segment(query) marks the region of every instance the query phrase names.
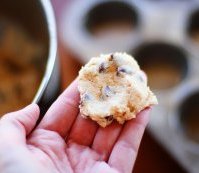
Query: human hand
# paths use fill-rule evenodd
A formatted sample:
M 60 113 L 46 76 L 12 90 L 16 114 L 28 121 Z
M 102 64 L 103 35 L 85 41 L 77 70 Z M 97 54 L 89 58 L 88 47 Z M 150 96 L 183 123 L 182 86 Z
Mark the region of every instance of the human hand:
M 142 136 L 148 121 L 149 107 L 137 115 L 137 118 L 129 121 L 122 126 L 115 122 L 105 128 L 100 127 L 94 122 L 89 119 L 85 119 L 80 116 L 78 107 L 79 101 L 79 94 L 77 90 L 77 82 L 75 81 L 64 91 L 50 108 L 38 126 L 34 129 L 37 120 L 39 116 L 39 109 L 37 105 L 33 104 L 19 111 L 7 114 L 0 121 L 0 171 L 4 173 L 87 173 L 131 173 L 134 164 Z

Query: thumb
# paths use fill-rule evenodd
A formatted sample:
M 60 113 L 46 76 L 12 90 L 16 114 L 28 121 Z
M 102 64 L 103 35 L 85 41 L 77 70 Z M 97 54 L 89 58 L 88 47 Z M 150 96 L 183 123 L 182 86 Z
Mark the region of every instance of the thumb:
M 15 112 L 9 113 L 3 116 L 0 120 L 0 131 L 1 141 L 4 142 L 19 143 L 17 144 L 26 142 L 26 137 L 33 129 L 38 119 L 40 111 L 38 105 L 34 104 L 32 104 L 20 110 Z

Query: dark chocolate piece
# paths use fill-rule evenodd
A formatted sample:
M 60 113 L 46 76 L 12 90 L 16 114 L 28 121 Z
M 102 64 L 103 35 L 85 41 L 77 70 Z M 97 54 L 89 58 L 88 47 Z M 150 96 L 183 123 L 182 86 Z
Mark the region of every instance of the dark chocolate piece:
M 113 61 L 114 57 L 113 53 L 112 55 L 111 53 L 109 60 L 109 61 Z
M 121 73 L 125 73 L 131 75 L 133 72 L 131 68 L 123 67 L 118 67 L 117 70 L 117 75 L 119 75 Z
M 113 121 L 113 115 L 108 115 L 110 116 L 105 117 L 106 120 L 110 122 L 111 121 Z
M 80 101 L 80 106 L 84 106 L 84 102 L 85 102 L 91 99 L 90 95 L 86 93 L 84 94 L 83 95 Z
M 105 64 L 106 63 L 101 63 L 99 67 L 99 73 L 105 72 L 106 69 Z
M 107 86 L 105 87 L 104 88 L 103 93 L 106 97 L 110 97 L 113 93 L 113 91 L 109 88 L 111 87 Z
M 89 94 L 85 93 L 83 96 L 83 99 L 86 100 L 90 100 L 91 98 Z

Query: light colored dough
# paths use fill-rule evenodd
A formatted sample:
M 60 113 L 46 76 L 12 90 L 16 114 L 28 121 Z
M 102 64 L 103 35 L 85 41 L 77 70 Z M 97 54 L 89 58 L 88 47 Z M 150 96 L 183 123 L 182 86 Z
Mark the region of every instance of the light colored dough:
M 80 104 L 80 111 L 83 117 L 89 117 L 103 127 L 105 127 L 109 124 L 115 119 L 122 125 L 125 121 L 136 117 L 136 114 L 145 108 L 151 105 L 157 104 L 157 100 L 154 94 L 152 93 L 147 85 L 147 80 L 134 58 L 129 55 L 125 53 L 113 53 L 115 54 L 100 55 L 100 57 L 94 57 L 80 70 L 79 74 L 78 87 L 80 94 L 81 99 Z

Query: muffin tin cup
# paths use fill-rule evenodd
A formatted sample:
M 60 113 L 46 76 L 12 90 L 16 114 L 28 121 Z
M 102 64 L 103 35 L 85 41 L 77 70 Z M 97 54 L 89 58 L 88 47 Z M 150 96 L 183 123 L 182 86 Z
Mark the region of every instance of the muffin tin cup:
M 194 35 L 193 32 L 198 33 L 197 35 L 199 35 L 199 5 L 199 1 L 195 1 L 195 3 L 192 3 L 190 6 L 186 16 L 185 15 L 184 28 L 184 33 L 186 41 L 186 45 L 191 51 L 196 53 L 197 55 L 198 51 L 199 43 L 199 39 L 194 39 Z
M 149 80 L 149 84 L 153 90 L 161 90 L 159 91 L 169 90 L 179 85 L 187 76 L 189 72 L 189 66 L 190 66 L 188 61 L 189 55 L 187 51 L 182 47 L 180 45 L 176 45 L 168 42 L 162 41 L 158 40 L 160 41 L 144 42 L 134 49 L 131 54 L 135 57 L 142 69 L 143 70 L 148 74 Z
M 172 98 L 173 101 L 171 103 L 172 111 L 169 112 L 168 120 L 170 129 L 173 136 L 173 139 L 175 139 L 176 143 L 180 143 L 180 144 L 184 149 L 185 150 L 192 154 L 199 156 L 199 142 L 192 136 L 188 136 L 187 131 L 186 124 L 189 123 L 189 113 L 186 111 L 193 111 L 190 109 L 194 106 L 192 102 L 195 100 L 195 101 L 199 100 L 199 80 L 195 79 L 196 80 L 192 80 L 180 87 L 179 88 L 175 93 Z M 199 110 L 199 105 L 198 108 Z
M 114 0 L 106 1 L 104 0 L 100 1 L 98 0 L 90 1 L 77 1 L 71 4 L 71 6 L 66 8 L 61 18 L 61 28 L 62 42 L 69 47 L 79 60 L 83 63 L 87 62 L 91 58 L 89 57 L 97 56 L 102 53 L 106 53 L 118 51 L 129 51 L 133 45 L 137 43 L 139 39 L 138 37 L 142 21 L 142 17 L 139 12 L 139 7 L 138 9 L 137 3 L 127 0 Z M 92 31 L 95 26 L 97 27 L 104 24 L 114 22 L 121 22 L 121 19 L 124 19 L 128 25 L 132 26 L 128 31 L 120 35 L 114 34 L 110 36 L 100 37 L 95 35 Z M 117 14 L 117 17 L 111 15 L 114 13 Z M 77 11 L 77 7 L 82 7 L 80 8 Z M 126 14 L 123 16 L 124 12 Z
M 182 113 L 182 109 L 186 104 L 188 108 L 187 110 L 191 108 L 192 104 L 191 102 L 190 104 L 190 99 L 198 95 L 199 89 L 199 81 L 197 78 L 193 78 L 191 79 L 190 79 L 185 83 L 178 87 L 176 91 L 172 94 L 168 107 L 169 111 L 167 116 L 168 122 L 168 124 L 166 124 L 166 128 L 168 128 L 167 132 L 167 136 L 166 140 L 171 140 L 166 142 L 168 148 L 174 156 L 187 170 L 189 172 L 197 173 L 199 168 L 198 164 L 199 162 L 199 143 L 192 137 L 187 134 L 187 130 L 185 126 L 187 122 L 187 120 L 182 120 L 182 117 L 186 117 L 189 118 L 189 114 Z

